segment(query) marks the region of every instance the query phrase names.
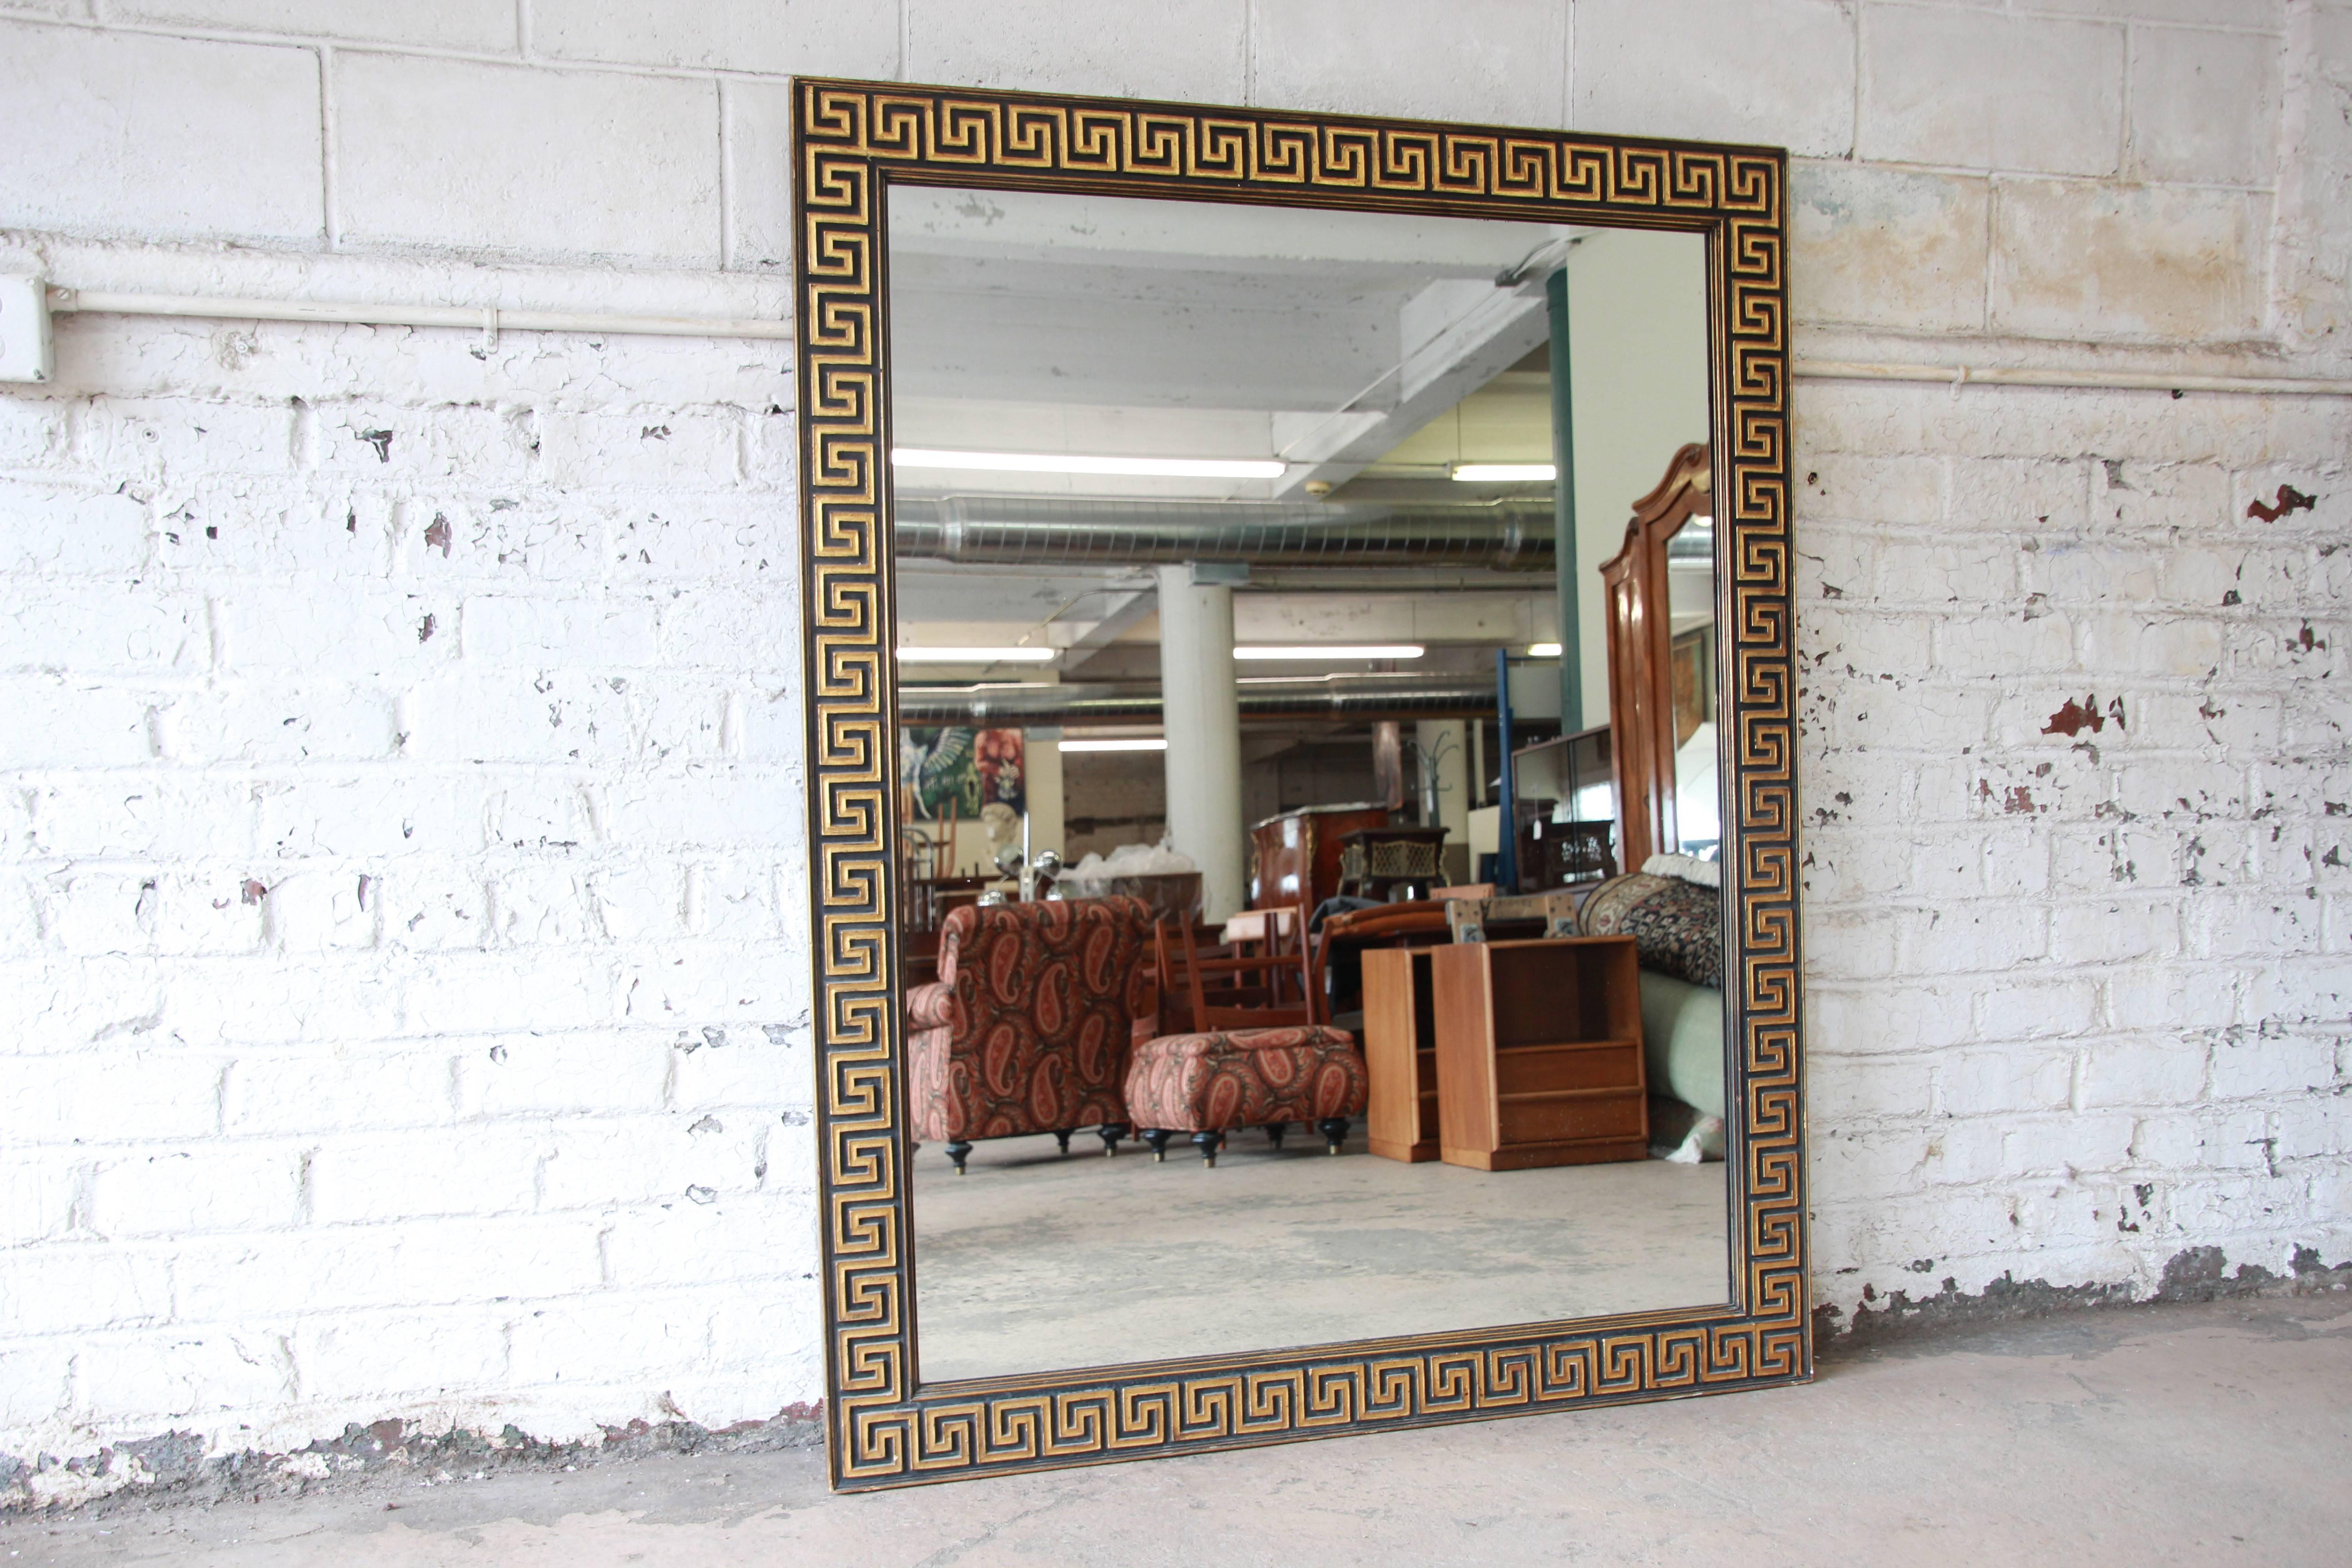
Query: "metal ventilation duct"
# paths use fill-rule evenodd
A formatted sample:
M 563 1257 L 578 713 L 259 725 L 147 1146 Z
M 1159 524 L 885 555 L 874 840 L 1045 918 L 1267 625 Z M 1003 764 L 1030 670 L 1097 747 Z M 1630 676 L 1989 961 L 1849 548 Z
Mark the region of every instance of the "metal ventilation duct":
M 1441 505 L 1300 504 L 970 496 L 900 499 L 895 507 L 894 541 L 898 555 L 964 563 L 1029 564 L 1132 564 L 1214 561 L 1280 566 L 1423 566 L 1434 564 L 1547 573 L 1553 568 L 1554 522 L 1551 503 L 1514 500 Z
M 1157 683 L 1124 682 L 1053 685 L 992 684 L 964 688 L 900 688 L 898 707 L 901 723 L 921 725 L 998 723 L 1009 727 L 1160 721 L 1163 714 Z M 1494 684 L 1470 678 L 1332 677 L 1244 680 L 1238 704 L 1244 720 L 1291 717 L 1376 721 L 1489 715 L 1496 711 Z

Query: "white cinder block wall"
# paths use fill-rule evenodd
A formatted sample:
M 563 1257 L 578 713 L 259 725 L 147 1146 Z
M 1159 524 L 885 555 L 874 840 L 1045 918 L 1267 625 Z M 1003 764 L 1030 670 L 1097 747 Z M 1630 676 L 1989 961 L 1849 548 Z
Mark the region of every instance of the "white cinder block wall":
M 0 1452 L 29 1462 L 178 1429 L 220 1450 L 289 1448 L 379 1418 L 570 1438 L 638 1417 L 730 1424 L 819 1395 L 788 346 L 784 344 L 60 318 L 56 384 L 0 394 L 0 994 L 8 1026 L 0 1286 Z M 2296 0 L 2059 0 L 2012 8 L 1798 0 L 1193 0 L 1149 7 L 987 0 L 630 5 L 613 0 L 20 0 L 0 5 L 0 264 L 84 288 L 706 314 L 787 314 L 786 74 L 898 77 L 1764 141 L 1795 153 L 1795 342 L 1801 356 L 2315 376 L 2352 374 L 2352 10 Z M 1828 1310 L 2047 1286 L 2137 1295 L 2221 1266 L 2288 1272 L 2352 1257 L 2352 400 L 1925 386 L 1812 380 L 1797 387 L 1817 1299 Z M 68 1479 L 8 1467 L 13 1495 L 67 1495 Z M 2315 503 L 2263 520 L 2284 484 Z

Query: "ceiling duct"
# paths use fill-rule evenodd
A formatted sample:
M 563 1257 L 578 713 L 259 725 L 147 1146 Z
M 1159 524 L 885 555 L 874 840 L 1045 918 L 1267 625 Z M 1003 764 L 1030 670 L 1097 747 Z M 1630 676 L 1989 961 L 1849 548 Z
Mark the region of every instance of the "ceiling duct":
M 1055 565 L 1243 562 L 1268 566 L 1426 566 L 1436 564 L 1534 573 L 1552 570 L 1554 514 L 1549 500 L 1409 505 L 1184 501 L 978 496 L 899 499 L 895 509 L 894 541 L 898 555 L 972 563 Z
M 1369 721 L 1489 715 L 1496 711 L 1496 689 L 1490 680 L 1457 677 L 1331 676 L 1243 680 L 1238 689 L 1243 721 L 1295 718 Z M 965 687 L 901 687 L 898 702 L 900 722 L 912 725 L 998 724 L 1007 728 L 1160 721 L 1162 715 L 1160 688 L 1152 681 L 1050 685 L 1001 683 Z

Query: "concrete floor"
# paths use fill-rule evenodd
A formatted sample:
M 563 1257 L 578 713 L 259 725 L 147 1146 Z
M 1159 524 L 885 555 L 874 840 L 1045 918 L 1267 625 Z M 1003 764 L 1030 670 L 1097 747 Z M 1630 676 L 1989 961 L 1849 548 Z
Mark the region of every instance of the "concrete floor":
M 817 1452 L 647 1458 L 568 1473 L 506 1473 L 478 1483 L 384 1480 L 309 1499 L 0 1522 L 0 1562 L 29 1568 L 156 1563 L 273 1568 L 312 1563 L 583 1568 L 625 1563 L 928 1565 L 969 1568 L 1046 1562 L 1465 1565 L 1828 1563 L 2341 1564 L 2352 1559 L 2352 1298 L 2337 1297 L 2100 1310 L 1829 1355 L 1811 1386 L 853 1496 L 829 1496 Z
M 1080 1133 L 1065 1159 L 1049 1135 L 977 1143 L 960 1179 L 938 1149 L 919 1152 L 914 1184 L 921 1373 L 927 1382 L 1722 1302 L 1729 1291 L 1724 1165 L 1642 1161 L 1488 1173 L 1432 1162 L 1410 1165 L 1368 1154 L 1360 1125 L 1336 1159 L 1310 1129 L 1296 1129 L 1277 1152 L 1258 1130 L 1235 1134 L 1212 1170 L 1189 1145 L 1172 1144 L 1163 1164 L 1134 1143 L 1109 1160 L 1092 1133 Z

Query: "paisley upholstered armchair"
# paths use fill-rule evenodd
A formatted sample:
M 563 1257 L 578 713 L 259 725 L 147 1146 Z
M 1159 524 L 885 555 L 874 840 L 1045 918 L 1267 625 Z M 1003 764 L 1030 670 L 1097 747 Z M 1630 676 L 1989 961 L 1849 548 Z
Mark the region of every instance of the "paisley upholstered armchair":
M 911 1129 L 918 1141 L 942 1141 L 960 1174 L 974 1140 L 1053 1132 L 1066 1153 L 1072 1131 L 1096 1125 L 1109 1154 L 1128 1131 L 1122 1089 L 1137 1020 L 1150 1032 L 1158 997 L 1149 951 L 1152 917 L 1148 906 L 1130 897 L 959 908 L 943 922 L 938 979 L 908 994 Z

